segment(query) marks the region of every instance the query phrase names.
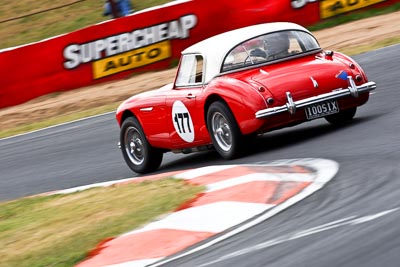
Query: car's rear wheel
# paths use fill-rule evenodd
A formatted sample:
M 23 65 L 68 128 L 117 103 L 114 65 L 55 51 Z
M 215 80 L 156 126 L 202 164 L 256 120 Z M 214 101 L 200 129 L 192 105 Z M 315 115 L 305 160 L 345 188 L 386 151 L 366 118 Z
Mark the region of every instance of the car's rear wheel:
M 228 107 L 224 103 L 220 102 L 215 102 L 210 105 L 207 114 L 207 126 L 214 146 L 216 150 L 223 158 L 228 159 L 233 159 L 241 155 L 242 151 L 242 147 L 243 137 L 232 113 Z
M 356 113 L 357 107 L 353 107 L 353 108 L 343 110 L 335 114 L 327 116 L 324 118 L 330 123 L 336 125 L 341 125 L 346 123 L 352 120 L 354 117 Z
M 163 157 L 163 153 L 159 150 L 151 146 L 148 142 L 142 128 L 140 124 L 136 118 L 131 117 L 126 119 L 123 123 L 121 127 L 120 138 L 121 148 L 123 156 L 127 164 L 134 172 L 141 173 L 145 173 L 153 171 L 157 169 L 160 165 Z

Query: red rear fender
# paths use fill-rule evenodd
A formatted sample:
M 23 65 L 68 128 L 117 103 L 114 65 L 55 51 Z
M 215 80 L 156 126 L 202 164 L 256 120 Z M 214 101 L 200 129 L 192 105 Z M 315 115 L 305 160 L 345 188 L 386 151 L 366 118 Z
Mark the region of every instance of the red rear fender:
M 233 78 L 222 77 L 216 79 L 208 85 L 205 91 L 207 96 L 204 113 L 206 114 L 207 107 L 210 103 L 219 99 L 223 100 L 228 106 L 232 112 L 243 134 L 249 134 L 259 129 L 263 123 L 262 121 L 255 120 L 255 112 L 259 110 L 267 107 L 264 97 L 255 86 Z

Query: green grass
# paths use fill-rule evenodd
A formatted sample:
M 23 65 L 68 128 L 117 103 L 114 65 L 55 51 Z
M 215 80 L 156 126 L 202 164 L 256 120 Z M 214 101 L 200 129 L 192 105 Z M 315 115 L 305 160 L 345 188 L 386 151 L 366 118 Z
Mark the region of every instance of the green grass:
M 73 266 L 84 259 L 89 251 L 96 247 L 103 240 L 121 235 L 153 220 L 161 214 L 165 214 L 177 208 L 181 203 L 193 199 L 203 188 L 189 185 L 183 181 L 172 179 L 164 179 L 156 181 L 103 188 L 97 188 L 67 195 L 41 196 L 30 198 L 25 198 L 9 202 L 0 203 L 0 266 L 36 267 L 43 266 L 53 266 L 62 267 Z
M 381 41 L 375 42 L 371 42 L 370 44 L 364 45 L 360 45 L 356 47 L 350 47 L 341 49 L 341 52 L 351 56 L 351 55 L 355 55 L 367 52 L 373 50 L 392 45 L 399 44 L 400 42 L 400 36 L 394 36 L 396 37 L 391 37 Z
M 328 19 L 307 28 L 311 31 L 315 31 L 332 27 L 358 20 L 371 17 L 387 14 L 398 11 L 400 10 L 400 3 L 396 3 L 392 5 L 387 7 L 381 8 L 377 8 L 363 11 L 353 12 L 355 13 L 344 14 L 336 16 L 333 18 Z M 397 22 L 392 22 L 395 23 L 399 23 Z
M 54 36 L 79 29 L 109 19 L 103 16 L 103 1 L 95 0 L 85 0 L 81 1 L 73 0 L 44 0 L 40 1 L 28 0 L 23 0 L 19 1 L 7 1 L 7 3 L 0 4 L 0 22 L 30 14 L 36 14 L 6 22 L 0 23 L 0 49 L 20 45 L 45 39 Z M 313 31 L 373 16 L 385 14 L 400 10 L 400 2 L 388 7 L 342 15 L 329 19 L 308 28 Z M 132 1 L 133 6 L 136 11 L 170 2 L 172 0 L 152 0 L 148 1 Z M 72 5 L 42 13 L 38 12 L 66 5 L 70 4 Z
M 54 36 L 69 32 L 107 20 L 109 17 L 103 17 L 103 0 L 85 0 L 81 1 L 73 0 L 43 0 L 39 1 L 31 0 L 21 0 L 19 1 L 3 1 L 4 3 L 0 4 L 0 22 L 27 15 L 31 15 L 22 18 L 0 23 L 0 49 L 38 41 Z M 150 1 L 132 1 L 133 7 L 136 11 L 170 2 L 172 0 L 154 0 Z M 37 12 L 65 5 L 67 4 L 73 4 L 62 8 L 49 11 L 42 13 Z

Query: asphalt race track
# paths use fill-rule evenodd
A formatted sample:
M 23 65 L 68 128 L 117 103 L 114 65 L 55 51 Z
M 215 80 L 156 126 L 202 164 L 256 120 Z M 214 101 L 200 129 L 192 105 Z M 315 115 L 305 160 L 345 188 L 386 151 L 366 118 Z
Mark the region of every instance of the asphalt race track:
M 400 219 L 400 111 L 398 104 L 400 77 L 399 62 L 400 44 L 360 55 L 355 58 L 365 69 L 370 80 L 375 81 L 378 87 L 368 103 L 360 108 L 353 123 L 339 128 L 333 127 L 323 119 L 266 134 L 250 147 L 247 157 L 228 162 L 234 164 L 253 163 L 281 159 L 304 158 L 322 158 L 331 159 L 341 164 L 337 176 L 321 190 L 274 217 L 233 237 L 198 252 L 165 264 L 165 266 L 315 266 L 400 266 L 400 228 L 398 223 Z M 23 136 L 0 140 L 0 201 L 53 190 L 73 187 L 93 183 L 135 176 L 124 163 L 120 152 L 116 145 L 118 141 L 118 128 L 113 114 L 109 114 L 56 127 Z M 198 154 L 184 155 L 166 154 L 159 172 L 164 172 L 211 165 L 226 164 L 214 151 Z

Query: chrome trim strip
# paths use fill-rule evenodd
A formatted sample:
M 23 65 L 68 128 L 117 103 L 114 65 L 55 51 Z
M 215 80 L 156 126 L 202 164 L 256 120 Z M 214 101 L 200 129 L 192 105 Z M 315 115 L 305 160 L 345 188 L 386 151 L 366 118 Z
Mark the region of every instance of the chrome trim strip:
M 153 107 L 149 107 L 145 108 L 141 108 L 140 111 L 152 111 L 153 109 Z
M 257 119 L 265 118 L 285 112 L 289 112 L 291 115 L 295 114 L 296 109 L 301 108 L 321 102 L 338 99 L 349 96 L 356 98 L 362 93 L 369 92 L 373 90 L 377 87 L 375 82 L 368 82 L 359 86 L 356 86 L 351 76 L 348 76 L 349 87 L 345 89 L 341 88 L 331 91 L 333 92 L 323 94 L 316 96 L 293 102 L 290 91 L 286 93 L 288 102 L 284 105 L 276 107 L 260 110 L 255 113 Z

